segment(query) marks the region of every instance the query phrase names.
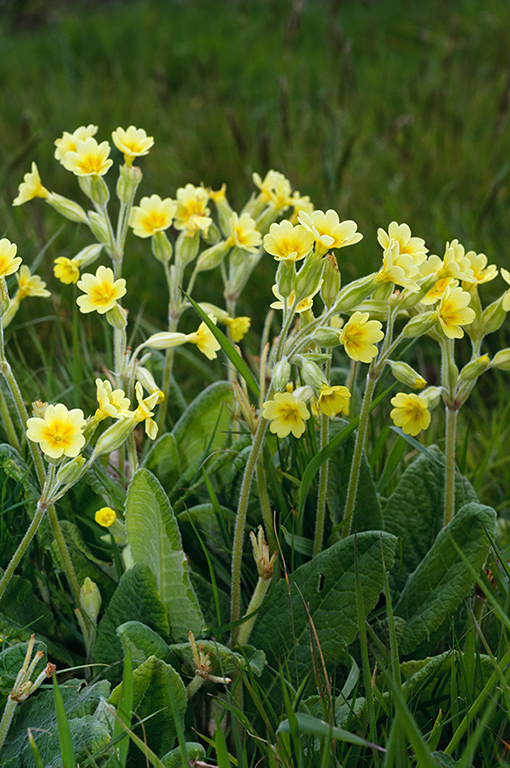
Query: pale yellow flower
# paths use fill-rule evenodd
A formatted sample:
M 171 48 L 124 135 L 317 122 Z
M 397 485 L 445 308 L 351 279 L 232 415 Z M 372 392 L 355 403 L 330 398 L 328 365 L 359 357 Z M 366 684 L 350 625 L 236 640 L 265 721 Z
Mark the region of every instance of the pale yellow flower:
M 76 152 L 76 144 L 78 140 L 84 140 L 95 135 L 98 130 L 98 126 L 90 124 L 87 126 L 82 126 L 78 128 L 72 133 L 64 131 L 62 137 L 55 140 L 56 149 L 54 155 L 56 159 L 62 162 L 67 152 Z
M 47 198 L 50 193 L 42 184 L 36 163 L 32 161 L 31 171 L 25 174 L 23 182 L 21 182 L 18 188 L 18 194 L 13 202 L 13 206 L 18 206 L 37 197 L 43 198 Z
M 384 335 L 381 322 L 374 320 L 369 320 L 369 313 L 364 313 L 356 311 L 352 315 L 348 321 L 343 327 L 340 333 L 340 342 L 342 343 L 347 354 L 351 359 L 365 363 L 370 363 L 372 359 L 376 357 L 378 353 L 378 349 L 376 343 L 381 341 Z
M 445 277 L 436 281 L 432 287 L 421 300 L 421 303 L 427 305 L 431 305 L 440 300 L 444 292 L 448 286 L 453 288 L 458 286 L 458 281 L 450 277 Z
M 143 197 L 140 201 L 140 205 L 132 208 L 130 216 L 129 224 L 133 229 L 135 235 L 142 238 L 146 238 L 151 236 L 158 231 L 164 231 L 170 227 L 177 209 L 177 203 L 169 198 L 162 199 L 159 195 L 154 194 L 149 197 Z
M 117 518 L 115 511 L 109 507 L 104 507 L 95 512 L 95 522 L 104 527 L 109 527 L 113 525 Z
M 154 144 L 154 137 L 148 136 L 145 130 L 140 128 L 138 129 L 132 125 L 125 129 L 118 127 L 116 131 L 112 132 L 112 138 L 115 145 L 124 155 L 125 163 L 130 166 L 133 162 L 135 157 L 147 155 Z
M 299 301 L 294 311 L 297 313 L 302 313 L 309 310 L 313 307 L 313 297 L 319 292 L 322 282 L 321 283 L 311 295 Z M 284 306 L 284 300 L 279 293 L 277 285 L 272 285 L 272 291 L 278 300 L 271 303 L 270 308 L 282 310 Z M 295 293 L 293 290 L 287 299 L 287 304 L 289 311 L 292 307 L 295 299 Z
M 69 411 L 64 404 L 48 405 L 42 418 L 28 418 L 27 423 L 27 438 L 39 444 L 42 451 L 52 459 L 58 459 L 64 455 L 68 457 L 76 457 L 85 444 L 85 439 L 82 433 L 86 423 L 82 409 L 73 409 Z
M 336 211 L 330 209 L 325 212 L 318 210 L 309 214 L 303 211 L 301 211 L 298 217 L 299 221 L 308 231 L 312 233 L 320 251 L 325 252 L 332 248 L 339 248 L 354 244 L 358 242 L 363 238 L 362 234 L 357 232 L 357 223 L 351 220 L 348 220 L 340 222 L 339 217 Z
M 510 289 L 507 289 L 504 294 L 502 304 L 502 309 L 506 312 L 510 311 Z M 510 285 L 510 272 L 503 268 L 502 267 L 500 271 L 502 276 L 506 283 Z
M 462 326 L 470 324 L 475 320 L 475 311 L 468 306 L 471 299 L 470 293 L 463 291 L 461 287 L 451 288 L 449 285 L 445 290 L 442 296 L 437 310 L 438 320 L 445 335 L 450 339 L 461 338 L 465 335 Z
M 98 406 L 99 406 L 94 415 L 95 421 L 100 421 L 108 417 L 119 419 L 127 418 L 132 415 L 129 410 L 130 402 L 123 389 L 117 389 L 113 390 L 111 383 L 107 380 L 104 381 L 97 377 L 96 382 Z
M 348 411 L 351 394 L 348 388 L 344 386 L 324 386 L 319 393 L 317 404 L 321 412 L 330 417 L 342 412 Z
M 289 206 L 291 191 L 291 185 L 287 178 L 280 172 L 273 170 L 269 170 L 263 180 L 258 173 L 253 173 L 252 177 L 255 184 L 260 190 L 260 198 L 263 202 L 272 203 L 277 211 L 283 210 Z
M 497 265 L 491 264 L 487 264 L 488 260 L 486 255 L 482 253 L 478 254 L 474 251 L 470 251 L 465 254 L 465 258 L 469 261 L 475 280 L 477 284 L 483 284 L 496 278 L 498 273 Z
M 111 268 L 100 266 L 97 270 L 95 276 L 89 273 L 84 274 L 77 284 L 79 289 L 84 291 L 84 295 L 77 298 L 77 303 L 82 313 L 88 313 L 94 311 L 103 314 L 114 308 L 118 299 L 125 295 L 126 291 L 126 281 L 122 278 L 114 281 L 114 275 Z
M 16 296 L 17 300 L 21 300 L 27 297 L 48 297 L 52 294 L 46 288 L 46 283 L 37 275 L 31 275 L 29 267 L 25 265 L 23 265 L 16 276 L 18 283 L 18 291 Z
M 270 427 L 270 431 L 282 439 L 291 433 L 298 438 L 305 432 L 305 421 L 310 418 L 310 413 L 305 403 L 295 398 L 293 394 L 285 392 L 275 394 L 273 400 L 264 402 L 262 414 L 263 418 L 271 422 Z
M 80 274 L 79 266 L 73 260 L 66 257 L 57 257 L 54 262 L 54 274 L 63 284 L 74 284 L 79 280 Z
M 411 236 L 411 231 L 408 225 L 404 223 L 399 225 L 394 221 L 390 223 L 387 232 L 381 228 L 378 229 L 377 238 L 383 249 L 388 249 L 391 240 L 398 242 L 399 252 L 401 255 L 405 254 L 410 255 L 417 266 L 425 261 L 428 250 L 425 246 L 425 241 L 421 238 Z
M 0 277 L 5 277 L 14 273 L 17 272 L 22 261 L 21 257 L 16 256 L 17 250 L 17 246 L 15 243 L 11 243 L 7 238 L 2 238 L 0 241 Z
M 288 201 L 293 210 L 292 214 L 289 217 L 291 223 L 296 224 L 298 223 L 298 216 L 301 211 L 311 215 L 314 210 L 314 206 L 310 199 L 310 197 L 306 195 L 302 196 L 298 191 L 294 191 Z
M 135 391 L 138 403 L 138 406 L 131 416 L 136 423 L 145 422 L 145 432 L 150 439 L 155 440 L 158 432 L 158 427 L 156 423 L 152 418 L 154 414 L 152 409 L 158 402 L 159 393 L 155 392 L 143 399 L 143 387 L 138 381 L 135 386 Z
M 251 325 L 251 319 L 247 316 L 241 316 L 234 318 L 228 317 L 224 319 L 224 324 L 227 325 L 230 329 L 233 341 L 237 343 L 237 342 L 241 341 L 248 331 Z
M 278 224 L 274 222 L 271 226 L 268 234 L 263 237 L 264 248 L 269 254 L 273 255 L 276 260 L 297 261 L 305 258 L 312 248 L 314 243 L 314 235 L 302 225 L 293 226 L 290 221 L 285 220 Z
M 422 277 L 435 276 L 437 280 L 448 277 L 471 283 L 476 283 L 470 260 L 466 257 L 464 247 L 455 239 L 450 243 L 446 243 L 444 258 L 440 259 L 437 255 L 432 255 L 420 265 L 420 273 Z
M 414 436 L 418 435 L 421 430 L 425 429 L 429 426 L 431 419 L 427 400 L 423 397 L 413 394 L 399 393 L 391 399 L 391 403 L 394 407 L 390 413 L 390 415 L 396 427 L 401 427 L 404 433 Z
M 78 140 L 76 143 L 76 150 L 67 152 L 63 158 L 62 163 L 66 169 L 78 176 L 92 176 L 97 175 L 101 176 L 107 173 L 107 172 L 114 162 L 108 158 L 110 151 L 110 146 L 108 142 L 104 140 L 100 145 L 92 136 L 84 140 Z
M 419 287 L 413 278 L 419 276 L 419 269 L 414 260 L 413 256 L 408 253 L 400 253 L 398 240 L 390 240 L 388 246 L 385 248 L 383 256 L 383 266 L 375 278 L 375 283 L 381 283 L 390 282 L 404 287 L 413 292 L 417 292 Z
M 196 187 L 189 182 L 184 188 L 178 188 L 176 195 L 177 209 L 176 209 L 174 225 L 176 229 L 185 230 L 186 236 L 193 237 L 197 231 L 207 232 L 213 220 L 209 217 L 210 211 L 207 206 L 208 198 L 207 191 L 202 187 Z
M 215 359 L 217 356 L 216 352 L 221 348 L 221 346 L 205 322 L 202 322 L 196 332 L 192 333 L 186 335 L 186 341 L 197 345 L 198 349 L 210 360 Z M 210 316 L 210 319 L 216 322 L 216 318 Z
M 231 219 L 230 226 L 230 234 L 228 240 L 229 244 L 253 253 L 257 251 L 262 241 L 262 237 L 256 228 L 256 222 L 248 213 L 244 213 L 239 216 L 234 212 Z

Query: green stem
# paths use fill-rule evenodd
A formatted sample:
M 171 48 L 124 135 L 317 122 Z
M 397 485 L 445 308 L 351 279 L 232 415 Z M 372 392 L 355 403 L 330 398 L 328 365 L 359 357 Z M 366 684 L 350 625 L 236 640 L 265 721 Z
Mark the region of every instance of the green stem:
M 6 703 L 3 714 L 2 719 L 0 722 L 0 751 L 2 748 L 6 738 L 17 706 L 17 702 L 13 700 L 9 696 Z
M 39 501 L 33 518 L 30 525 L 10 561 L 0 581 L 0 600 L 3 595 L 12 577 L 17 566 L 22 558 L 38 528 L 46 510 L 46 505 Z
M 21 447 L 10 413 L 5 396 L 0 388 L 0 412 L 5 430 L 10 444 L 13 447 L 19 452 Z
M 248 615 L 257 610 L 262 603 L 269 587 L 271 583 L 271 579 L 263 579 L 259 577 L 257 584 L 253 593 L 252 597 L 245 615 Z M 247 644 L 253 627 L 257 617 L 255 614 L 241 625 L 237 640 L 240 645 Z
M 270 501 L 267 489 L 267 482 L 265 470 L 262 462 L 258 461 L 256 467 L 256 477 L 260 503 L 261 504 L 262 516 L 266 533 L 270 546 L 273 551 L 277 551 L 277 544 L 273 528 L 274 524 Z
M 454 515 L 455 493 L 455 444 L 456 432 L 457 408 L 446 406 L 446 464 L 445 487 L 445 506 L 443 528 L 450 523 Z
M 318 555 L 322 549 L 324 529 L 326 504 L 326 496 L 329 467 L 329 459 L 321 465 L 320 472 L 318 494 L 315 533 L 314 539 L 313 556 Z M 321 414 L 320 427 L 320 449 L 322 450 L 327 444 L 329 437 L 329 418 L 326 414 Z
M 187 699 L 190 700 L 193 696 L 202 686 L 205 681 L 202 677 L 196 675 L 191 681 L 187 687 L 186 690 Z
M 342 530 L 342 538 L 347 537 L 351 531 L 360 471 L 362 455 L 367 431 L 370 407 L 378 378 L 375 374 L 373 361 L 367 375 L 367 381 L 361 409 L 352 462 L 350 472 L 344 516 L 344 522 Z

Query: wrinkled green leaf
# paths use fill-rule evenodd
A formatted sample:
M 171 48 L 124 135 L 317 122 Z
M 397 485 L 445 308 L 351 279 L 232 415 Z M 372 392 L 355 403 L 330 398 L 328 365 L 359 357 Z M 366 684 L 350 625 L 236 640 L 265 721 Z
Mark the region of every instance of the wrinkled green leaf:
M 154 573 L 159 594 L 168 611 L 171 635 L 174 641 L 186 640 L 191 630 L 197 638 L 201 636 L 205 623 L 198 601 L 190 581 L 186 557 L 183 551 L 179 529 L 168 498 L 158 480 L 147 470 L 142 468 L 137 471 L 133 477 L 128 490 L 125 513 L 126 530 L 134 562 L 145 565 Z
M 395 614 L 407 620 L 400 648 L 402 654 L 407 655 L 441 625 L 445 617 L 449 615 L 473 586 L 474 579 L 471 571 L 458 552 L 459 548 L 476 572 L 480 571 L 486 560 L 490 547 L 489 537 L 494 535 L 496 513 L 491 508 L 475 503 L 470 503 L 458 511 L 449 525 L 439 533 L 434 543 L 414 572 L 409 577 L 400 599 L 395 608 Z
M 155 656 L 160 659 L 168 663 L 174 663 L 174 657 L 168 645 L 160 635 L 145 624 L 137 621 L 130 621 L 120 625 L 117 629 L 117 633 L 121 642 L 125 654 L 129 651 L 134 668 L 139 666 L 151 656 Z
M 172 433 L 165 433 L 152 445 L 142 465 L 154 474 L 165 488 L 172 488 L 181 475 L 182 470 L 176 440 Z
M 232 650 L 223 645 L 211 640 L 201 640 L 200 644 L 205 654 L 210 653 L 211 668 L 212 674 L 218 676 L 226 676 L 230 675 L 240 668 L 251 667 L 254 674 L 259 674 L 265 659 L 261 651 L 256 650 L 250 646 L 245 646 L 244 648 L 246 659 L 239 653 Z M 194 674 L 194 668 L 192 650 L 190 643 L 183 643 L 170 645 L 171 650 L 179 660 L 188 674 Z M 253 655 L 253 667 L 250 661 Z
M 193 766 L 196 761 L 205 759 L 206 753 L 204 747 L 200 744 L 196 742 L 186 742 L 185 746 L 187 754 L 188 761 L 186 765 L 192 764 Z M 161 762 L 164 764 L 165 768 L 182 768 L 182 750 L 180 746 L 172 750 L 163 757 L 161 758 Z

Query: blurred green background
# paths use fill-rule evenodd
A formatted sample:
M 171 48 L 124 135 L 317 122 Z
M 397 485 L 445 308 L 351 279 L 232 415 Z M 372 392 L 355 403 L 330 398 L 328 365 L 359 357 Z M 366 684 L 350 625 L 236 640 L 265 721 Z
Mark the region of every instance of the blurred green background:
M 0 3 L 1 167 L 0 233 L 18 243 L 20 256 L 29 264 L 51 240 L 38 268 L 56 295 L 64 293 L 50 271 L 53 257 L 73 254 L 90 241 L 89 232 L 64 221 L 39 199 L 17 209 L 10 207 L 20 181 L 35 159 L 46 187 L 83 202 L 75 179 L 53 159 L 53 139 L 86 123 L 99 124 L 98 140 L 109 139 L 117 125 L 143 127 L 157 139 L 154 149 L 141 163 L 145 174 L 139 194 L 172 196 L 187 181 L 217 188 L 225 181 L 232 206 L 240 208 L 254 189 L 250 174 L 274 168 L 287 174 L 294 188 L 310 195 L 317 209 L 335 208 L 342 218 L 354 218 L 365 237 L 358 246 L 339 252 L 344 281 L 378 267 L 381 256 L 375 232 L 393 220 L 408 222 L 414 234 L 425 238 L 431 251 L 442 255 L 445 241 L 455 238 L 506 268 L 509 215 L 510 4 L 505 0 L 480 3 L 475 0 L 364 0 L 125 0 L 121 2 L 7 2 Z M 508 403 L 506 378 L 491 373 L 484 380 L 465 428 L 470 439 L 464 462 L 479 476 L 478 486 L 493 485 L 488 466 L 500 483 L 492 503 L 504 507 L 509 481 L 505 479 Z M 166 322 L 160 267 L 150 255 L 147 242 L 129 238 L 125 272 L 137 280 L 128 300 L 132 315 L 142 308 L 157 328 Z M 269 300 L 274 260 L 264 258 L 238 308 L 253 316 L 255 330 L 260 330 Z M 23 306 L 13 328 L 15 345 L 36 312 L 52 314 L 34 304 Z M 504 289 L 501 278 L 481 291 L 488 301 Z M 209 279 L 197 283 L 196 298 L 211 301 Z M 73 313 L 72 289 L 67 289 L 67 297 L 57 310 Z M 502 332 L 489 342 L 495 350 L 506 344 Z

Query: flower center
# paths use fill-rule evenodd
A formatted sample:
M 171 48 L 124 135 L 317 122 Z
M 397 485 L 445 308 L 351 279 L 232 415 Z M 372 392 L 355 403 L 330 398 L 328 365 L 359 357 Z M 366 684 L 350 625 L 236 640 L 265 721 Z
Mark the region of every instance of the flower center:
M 113 285 L 105 282 L 97 286 L 92 290 L 91 297 L 94 303 L 99 306 L 104 306 L 112 302 L 115 298 L 115 290 Z
M 166 228 L 167 220 L 165 214 L 157 211 L 153 211 L 143 220 L 143 225 L 146 230 L 150 232 L 155 232 L 162 229 Z
M 96 155 L 88 155 L 81 159 L 79 163 L 79 167 L 84 173 L 91 174 L 99 174 L 103 167 L 103 162 L 102 158 Z

